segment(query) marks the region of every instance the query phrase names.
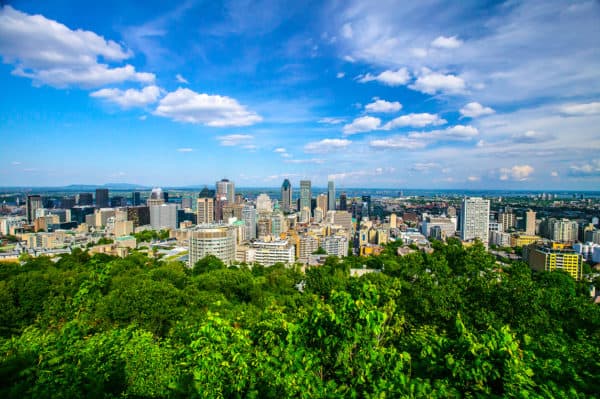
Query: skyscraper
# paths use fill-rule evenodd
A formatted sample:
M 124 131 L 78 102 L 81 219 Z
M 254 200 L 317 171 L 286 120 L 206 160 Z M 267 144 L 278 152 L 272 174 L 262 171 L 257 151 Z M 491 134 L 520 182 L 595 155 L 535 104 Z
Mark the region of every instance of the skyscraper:
M 236 227 L 218 224 L 202 224 L 193 229 L 190 234 L 189 245 L 189 266 L 193 267 L 196 262 L 208 255 L 214 255 L 226 264 L 230 264 L 235 260 L 236 242 Z
M 291 211 L 292 197 L 292 187 L 290 181 L 287 179 L 285 179 L 281 187 L 281 193 L 282 209 L 284 213 L 288 213 Z
M 227 179 L 223 179 L 216 183 L 217 193 L 216 192 L 217 197 L 217 201 L 227 201 L 232 204 L 235 202 L 235 184 Z
M 153 188 L 150 196 L 147 201 L 147 205 L 149 206 L 156 205 L 161 205 L 165 203 L 163 192 L 161 188 L 157 187 Z
M 135 191 L 133 192 L 132 193 L 132 205 L 135 206 L 141 205 L 141 194 L 139 191 Z
M 489 237 L 489 224 L 490 204 L 490 200 L 485 200 L 479 197 L 473 197 L 467 198 L 465 197 L 462 202 L 461 215 L 461 238 L 463 241 L 468 240 L 479 239 L 487 248 Z
M 526 230 L 526 235 L 535 235 L 536 231 L 536 212 L 530 209 L 526 212 L 526 227 L 525 232 Z
M 212 223 L 214 220 L 214 197 L 201 197 L 197 199 L 196 214 L 196 219 L 198 224 L 208 223 Z
M 242 211 L 242 219 L 244 222 L 246 230 L 246 236 L 248 240 L 255 239 L 257 236 L 257 219 L 256 221 L 257 216 L 256 209 L 250 205 L 244 205 Z
M 340 196 L 340 210 L 345 211 L 347 210 L 347 196 L 345 192 L 342 192 Z
M 316 203 L 316 207 L 321 209 L 321 210 L 325 215 L 328 210 L 328 195 L 327 195 L 323 193 L 317 197 Z
M 163 204 L 159 205 L 150 205 L 150 223 L 153 230 L 170 229 L 175 230 L 177 227 L 177 211 L 178 207 L 177 204 Z
M 328 199 L 328 209 L 331 210 L 335 210 L 336 208 L 336 198 L 335 185 L 334 181 L 329 181 L 328 184 L 328 191 L 327 195 Z
M 36 217 L 36 210 L 43 208 L 42 196 L 38 195 L 27 195 L 26 206 L 27 220 L 29 224 L 33 223 Z
M 78 205 L 83 206 L 89 206 L 93 205 L 93 197 L 92 193 L 79 193 L 76 197 L 77 206 Z
M 300 210 L 307 208 L 311 211 L 311 202 L 312 196 L 311 185 L 311 181 L 309 180 L 301 180 L 300 183 Z
M 107 189 L 96 189 L 96 208 L 105 208 L 109 206 L 109 190 Z

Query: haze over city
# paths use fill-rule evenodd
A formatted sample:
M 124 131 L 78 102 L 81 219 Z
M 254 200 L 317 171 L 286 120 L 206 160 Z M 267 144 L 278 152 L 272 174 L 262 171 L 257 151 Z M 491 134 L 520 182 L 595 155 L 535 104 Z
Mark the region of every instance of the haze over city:
M 389 1 L 306 2 L 246 1 L 210 2 L 131 2 L 15 1 L 0 8 L 0 82 L 4 95 L 0 97 L 0 186 L 57 186 L 75 184 L 131 183 L 148 186 L 184 186 L 208 184 L 225 175 L 241 187 L 277 187 L 284 178 L 311 180 L 316 187 L 325 187 L 329 178 L 340 187 L 583 190 L 597 189 L 600 178 L 600 50 L 600 4 L 595 1 L 457 2 L 424 1 L 413 4 Z

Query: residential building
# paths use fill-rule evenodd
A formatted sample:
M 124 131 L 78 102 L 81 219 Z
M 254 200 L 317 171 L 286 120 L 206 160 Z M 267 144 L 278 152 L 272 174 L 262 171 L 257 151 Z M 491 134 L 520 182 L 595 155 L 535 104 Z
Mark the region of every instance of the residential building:
M 347 256 L 349 247 L 349 242 L 347 236 L 338 235 L 333 236 L 328 236 L 323 239 L 322 247 L 328 255 L 332 255 L 337 256 L 341 258 Z
M 198 224 L 205 224 L 214 222 L 214 205 L 215 199 L 212 197 L 201 197 L 197 198 L 196 209 L 196 218 Z
M 469 198 L 464 198 L 462 202 L 461 215 L 461 239 L 464 241 L 468 241 L 478 239 L 488 248 L 489 232 L 489 223 L 490 201 L 479 197 L 471 197 Z
M 550 272 L 557 270 L 562 270 L 570 274 L 576 280 L 581 280 L 583 271 L 583 256 L 571 248 L 556 243 L 551 246 L 537 246 L 533 245 L 527 248 L 524 255 L 528 261 L 529 265 L 533 270 Z
M 531 236 L 535 235 L 536 233 L 536 212 L 530 209 L 525 213 L 525 234 Z
M 254 242 L 248 250 L 246 261 L 250 263 L 256 262 L 257 263 L 264 266 L 271 266 L 277 263 L 289 264 L 293 264 L 295 259 L 295 247 L 286 240 L 278 240 L 269 242 L 261 241 Z
M 222 224 L 202 224 L 197 226 L 190 231 L 189 246 L 189 267 L 193 267 L 196 262 L 208 255 L 214 255 L 226 264 L 230 264 L 235 260 L 236 246 L 236 227 Z

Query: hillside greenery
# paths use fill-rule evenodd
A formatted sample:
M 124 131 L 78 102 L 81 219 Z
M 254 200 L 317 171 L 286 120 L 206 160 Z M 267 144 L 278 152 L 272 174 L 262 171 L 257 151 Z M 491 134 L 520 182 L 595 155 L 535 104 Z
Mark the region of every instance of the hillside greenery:
M 160 261 L 135 252 L 123 260 L 102 254 L 91 256 L 79 249 L 55 262 L 46 257 L 30 258 L 23 264 L 0 262 L 0 397 L 13 398 L 289 398 L 456 398 L 545 397 L 581 398 L 598 396 L 600 372 L 600 309 L 590 301 L 589 286 L 559 272 L 534 274 L 521 262 L 500 269 L 480 244 L 465 250 L 456 239 L 446 244 L 436 243 L 433 254 L 414 253 L 400 258 L 392 245 L 378 258 L 327 258 L 325 265 L 302 272 L 299 268 L 228 266 L 210 256 L 190 268 L 179 262 Z M 363 268 L 363 264 L 380 270 L 358 278 L 350 277 L 350 268 Z

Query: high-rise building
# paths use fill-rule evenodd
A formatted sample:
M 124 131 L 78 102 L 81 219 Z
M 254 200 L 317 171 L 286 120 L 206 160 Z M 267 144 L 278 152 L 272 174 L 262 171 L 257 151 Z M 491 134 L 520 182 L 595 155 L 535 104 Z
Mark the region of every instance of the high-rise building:
M 175 230 L 177 227 L 177 204 L 164 204 L 159 205 L 150 205 L 150 224 L 153 230 L 170 229 Z
M 461 213 L 461 239 L 464 241 L 478 239 L 488 248 L 489 234 L 489 224 L 490 202 L 491 201 L 478 197 L 463 198 Z
M 217 197 L 217 201 L 226 201 L 230 203 L 235 203 L 235 186 L 233 182 L 227 179 L 223 179 L 216 183 L 217 192 L 216 193 Z
M 242 219 L 244 222 L 246 230 L 246 236 L 248 240 L 256 239 L 257 235 L 257 215 L 256 210 L 253 206 L 249 205 L 244 205 L 242 211 Z
M 96 208 L 105 208 L 109 206 L 109 190 L 100 188 L 96 190 Z
M 329 181 L 328 184 L 328 194 L 327 192 L 328 204 L 327 209 L 330 210 L 336 210 L 336 196 L 335 185 L 334 181 Z M 325 208 L 324 211 L 326 211 Z
M 583 272 L 583 256 L 572 249 L 559 244 L 555 244 L 550 247 L 533 245 L 527 248 L 524 252 L 524 256 L 527 260 L 531 268 L 538 271 L 547 271 L 562 270 L 570 274 L 576 280 L 581 280 Z
M 82 206 L 89 206 L 93 205 L 93 197 L 92 193 L 79 193 L 76 197 L 76 199 L 77 205 Z
M 236 227 L 220 224 L 200 224 L 190 231 L 189 248 L 189 266 L 193 267 L 196 262 L 208 255 L 214 255 L 226 264 L 230 264 L 235 260 L 236 246 Z
M 289 213 L 291 210 L 293 198 L 292 197 L 293 193 L 292 186 L 289 180 L 285 179 L 281 187 L 281 202 L 282 202 L 281 206 L 284 213 Z
M 347 194 L 344 192 L 342 192 L 340 196 L 340 205 L 339 210 L 343 211 L 347 211 Z
M 61 199 L 61 208 L 64 209 L 70 209 L 74 207 L 76 203 L 76 201 L 75 197 L 70 196 L 66 196 Z
M 540 229 L 544 231 L 544 235 L 551 240 L 561 242 L 577 242 L 579 226 L 576 221 L 567 219 L 557 219 L 551 218 L 546 220 L 540 228 Z
M 335 235 L 337 236 L 331 236 L 325 237 L 323 241 L 322 246 L 328 255 L 332 255 L 340 257 L 345 257 L 348 253 L 349 244 L 347 236 Z
M 191 209 L 193 205 L 192 200 L 192 198 L 188 196 L 183 196 L 181 202 L 182 208 L 187 209 Z
M 499 213 L 498 216 L 498 223 L 502 225 L 503 231 L 506 232 L 510 230 L 515 227 L 516 219 L 514 214 L 510 208 L 509 208 L 504 211 Z
M 251 248 L 248 249 L 249 254 L 248 259 L 249 262 L 256 262 L 264 266 L 271 266 L 277 263 L 290 264 L 294 263 L 295 251 L 294 245 L 290 245 L 287 240 L 283 240 L 268 242 L 258 241 L 253 243 Z
M 259 194 L 256 200 L 256 208 L 258 213 L 271 213 L 273 209 L 273 205 L 271 199 L 268 194 L 262 193 L 260 194 Z
M 300 180 L 300 198 L 299 209 L 302 210 L 305 208 L 309 208 L 309 212 L 312 209 L 311 204 L 312 195 L 311 184 L 311 180 Z
M 321 209 L 321 210 L 325 215 L 329 209 L 328 206 L 328 195 L 327 195 L 323 193 L 317 197 L 316 203 L 316 207 Z
M 213 197 L 197 197 L 196 212 L 196 218 L 198 224 L 205 224 L 214 222 L 214 203 L 215 201 Z
M 127 207 L 127 219 L 133 222 L 134 229 L 136 227 L 145 226 L 150 224 L 150 212 L 148 206 L 137 206 L 133 207 Z
M 158 187 L 154 187 L 156 188 L 153 188 L 150 196 L 147 200 L 147 205 L 150 206 L 157 205 L 161 205 L 165 203 L 164 195 L 162 189 Z
M 43 203 L 41 195 L 28 195 L 26 202 L 26 208 L 27 220 L 29 224 L 33 223 L 36 217 L 36 211 L 43 208 Z
M 525 217 L 526 221 L 525 222 L 525 234 L 533 236 L 536 232 L 536 212 L 530 209 L 526 212 Z
M 141 194 L 139 191 L 135 191 L 133 192 L 132 193 L 132 206 L 136 206 L 141 205 Z
M 117 196 L 110 198 L 110 206 L 114 208 L 119 207 L 123 207 L 127 206 L 127 201 L 125 197 L 121 196 Z

